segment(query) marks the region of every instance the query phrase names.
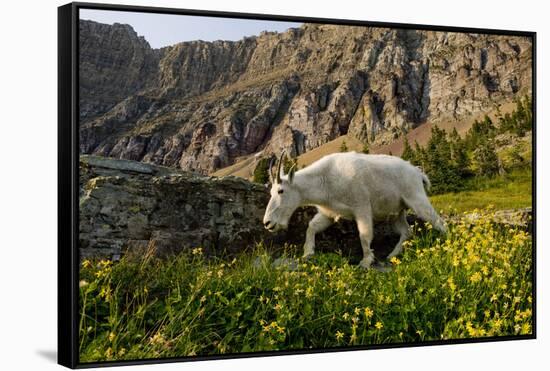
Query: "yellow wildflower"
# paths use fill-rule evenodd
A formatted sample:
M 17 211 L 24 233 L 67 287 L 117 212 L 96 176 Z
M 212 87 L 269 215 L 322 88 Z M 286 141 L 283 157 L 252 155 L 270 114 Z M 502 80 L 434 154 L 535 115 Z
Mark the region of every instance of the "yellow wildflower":
M 365 307 L 364 310 L 364 314 L 366 318 L 371 318 L 373 316 L 373 312 L 369 307 Z
M 383 324 L 379 321 L 377 323 L 376 321 L 375 327 L 379 330 L 381 330 L 383 328 Z
M 476 272 L 470 276 L 470 281 L 474 283 L 480 282 L 482 279 L 482 277 L 480 273 L 478 272 Z
M 158 331 L 155 335 L 150 338 L 150 343 L 153 344 L 163 344 L 165 343 L 165 339 L 163 335 L 159 332 Z
M 450 290 L 454 292 L 456 289 L 456 284 L 455 284 L 452 276 L 450 276 L 447 281 L 448 287 L 449 285 Z
M 397 257 L 392 257 L 390 260 L 391 263 L 396 266 L 402 263 L 401 262 Z
M 112 263 L 110 260 L 104 259 L 99 262 L 99 265 L 105 268 L 106 267 L 108 267 L 113 264 Z

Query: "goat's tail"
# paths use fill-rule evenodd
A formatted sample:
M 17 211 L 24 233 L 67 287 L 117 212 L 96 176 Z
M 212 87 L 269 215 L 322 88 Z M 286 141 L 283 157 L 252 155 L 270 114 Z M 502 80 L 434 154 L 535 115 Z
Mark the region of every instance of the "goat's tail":
M 421 176 L 424 187 L 426 191 L 426 192 L 430 190 L 431 184 L 431 183 L 428 177 L 420 167 L 417 167 Z

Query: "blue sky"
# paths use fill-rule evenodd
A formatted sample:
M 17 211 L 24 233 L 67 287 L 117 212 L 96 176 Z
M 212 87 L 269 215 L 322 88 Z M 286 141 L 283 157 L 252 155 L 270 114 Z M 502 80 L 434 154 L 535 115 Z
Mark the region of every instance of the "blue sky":
M 102 10 L 80 9 L 80 19 L 92 20 L 102 23 L 112 24 L 117 23 L 130 24 L 138 34 L 144 37 L 154 49 L 175 44 L 182 41 L 201 40 L 207 41 L 222 40 L 239 40 L 246 36 L 258 35 L 263 30 L 281 32 L 293 27 L 300 27 L 302 23 L 224 18 L 147 13 Z

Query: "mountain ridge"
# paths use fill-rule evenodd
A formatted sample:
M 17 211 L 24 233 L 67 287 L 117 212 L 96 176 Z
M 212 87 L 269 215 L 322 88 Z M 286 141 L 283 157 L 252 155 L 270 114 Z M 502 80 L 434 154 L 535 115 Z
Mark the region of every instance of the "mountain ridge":
M 81 21 L 80 151 L 85 153 L 147 162 L 207 173 L 235 164 L 240 159 L 261 152 L 266 155 L 285 149 L 295 157 L 346 134 L 375 146 L 389 145 L 413 129 L 428 122 L 458 121 L 481 114 L 531 91 L 531 44 L 529 38 L 521 37 L 348 26 L 305 24 L 282 33 L 265 33 L 237 41 L 185 42 L 155 50 L 128 25 L 103 25 L 90 21 Z

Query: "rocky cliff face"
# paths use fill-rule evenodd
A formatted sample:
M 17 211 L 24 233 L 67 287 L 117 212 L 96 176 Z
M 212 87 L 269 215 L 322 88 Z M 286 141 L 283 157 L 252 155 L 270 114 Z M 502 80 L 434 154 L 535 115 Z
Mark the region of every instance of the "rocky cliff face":
M 494 110 L 495 106 L 531 91 L 531 41 L 522 37 L 309 24 L 281 33 L 266 33 L 234 42 L 185 42 L 155 51 L 127 25 L 103 25 L 88 21 L 80 21 L 81 68 L 80 72 L 81 152 L 146 162 L 205 173 L 230 165 L 241 157 L 262 151 L 267 154 L 285 149 L 294 155 L 303 153 L 346 133 L 365 141 L 381 144 L 390 142 L 403 133 L 426 122 L 457 121 L 478 113 Z
M 157 78 L 161 52 L 151 49 L 148 43 L 143 37 L 139 37 L 131 26 L 119 24 L 109 25 L 86 21 L 80 21 L 80 88 L 80 117 L 83 121 L 104 114 L 120 102 L 151 86 Z

